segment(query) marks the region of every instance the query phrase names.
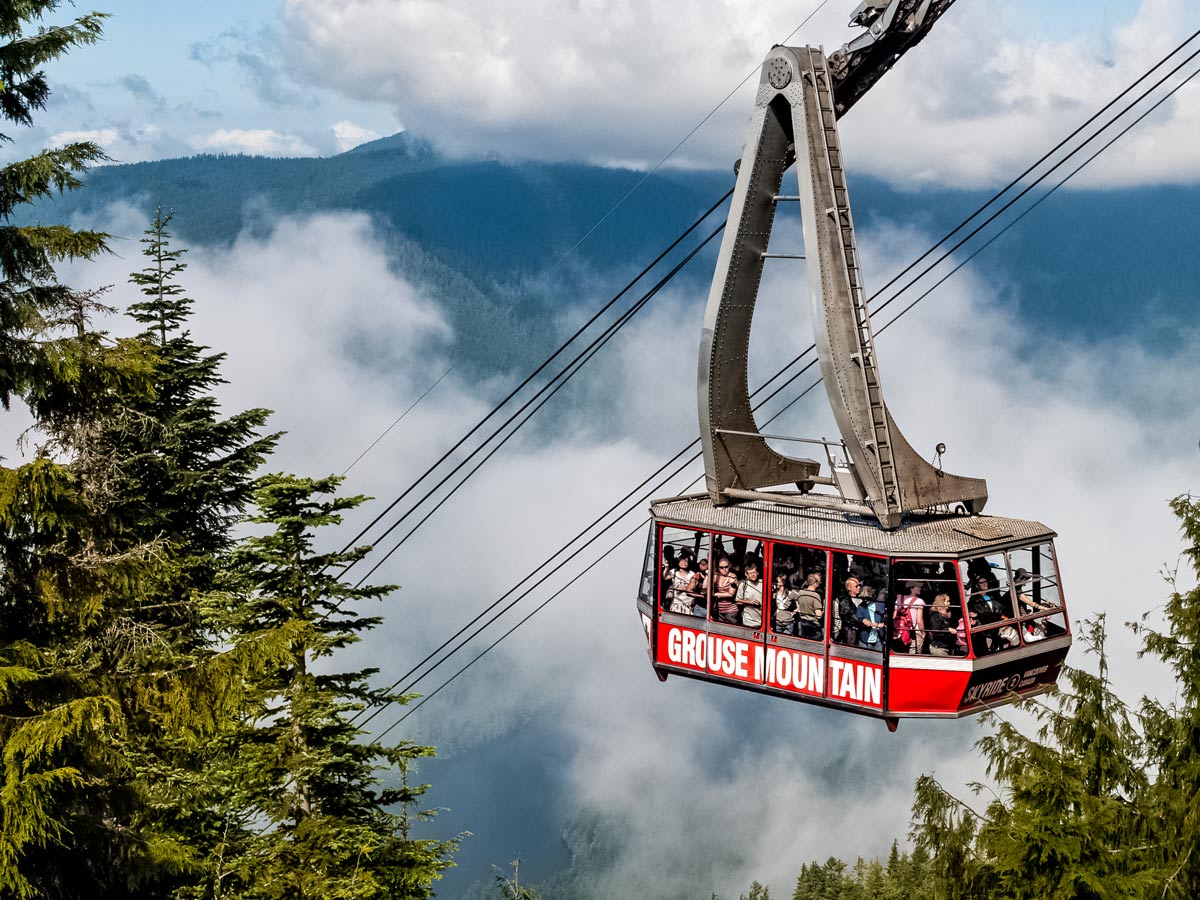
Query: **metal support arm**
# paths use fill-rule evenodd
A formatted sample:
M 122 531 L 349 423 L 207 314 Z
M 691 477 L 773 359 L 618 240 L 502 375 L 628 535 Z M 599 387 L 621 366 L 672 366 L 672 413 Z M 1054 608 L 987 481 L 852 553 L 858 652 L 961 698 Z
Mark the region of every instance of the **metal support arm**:
M 984 481 L 946 474 L 920 457 L 899 432 L 884 402 L 869 315 L 859 265 L 837 127 L 836 83 L 823 53 L 818 49 L 775 47 L 767 57 L 706 311 L 699 366 L 699 411 L 708 490 L 718 504 L 762 487 L 813 481 L 819 470 L 817 462 L 787 458 L 770 449 L 757 431 L 750 408 L 746 362 L 750 327 L 783 175 L 796 160 L 816 344 L 825 386 L 865 501 L 885 528 L 898 528 L 906 512 L 960 502 L 973 512 L 981 511 L 988 497 Z

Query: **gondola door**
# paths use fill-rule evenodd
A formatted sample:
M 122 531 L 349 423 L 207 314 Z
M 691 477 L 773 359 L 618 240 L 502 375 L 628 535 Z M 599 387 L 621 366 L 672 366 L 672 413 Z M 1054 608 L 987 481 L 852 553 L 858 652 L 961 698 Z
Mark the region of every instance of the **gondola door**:
M 770 619 L 767 627 L 763 679 L 765 686 L 791 694 L 816 698 L 824 698 L 828 655 L 828 607 L 829 555 L 827 550 L 777 542 L 770 545 L 769 600 Z
M 832 570 L 830 579 L 829 610 L 830 629 L 825 694 L 827 700 L 879 713 L 883 708 L 883 676 L 890 626 L 886 616 L 886 602 L 889 583 L 888 559 L 871 555 L 834 551 L 831 555 Z
M 709 674 L 733 681 L 757 686 L 762 684 L 765 624 L 769 616 L 766 564 L 766 542 L 760 539 L 717 534 L 713 536 L 709 603 L 707 661 Z

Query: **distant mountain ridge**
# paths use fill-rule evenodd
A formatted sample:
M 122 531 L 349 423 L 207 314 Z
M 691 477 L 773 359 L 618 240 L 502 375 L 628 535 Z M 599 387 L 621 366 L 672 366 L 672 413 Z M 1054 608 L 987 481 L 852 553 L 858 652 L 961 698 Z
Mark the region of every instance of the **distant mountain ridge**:
M 404 131 L 326 158 L 289 159 L 207 155 L 97 168 L 88 175 L 85 188 L 37 211 L 48 222 L 71 216 L 94 219 L 115 201 L 131 202 L 150 214 L 156 205 L 175 209 L 179 237 L 193 244 L 229 243 L 262 217 L 262 208 L 284 215 L 343 210 L 367 212 L 388 232 L 397 251 L 435 280 L 462 278 L 499 310 L 532 288 L 536 302 L 523 304 L 518 317 L 532 318 L 574 303 L 588 279 L 599 277 L 614 290 L 662 249 L 732 184 L 732 171 L 660 171 L 646 178 L 642 172 L 583 164 L 447 160 L 427 142 Z M 1164 341 L 1175 339 L 1190 322 L 1200 280 L 1200 255 L 1191 252 L 1189 236 L 1200 233 L 1200 187 L 1163 187 L 1098 191 L 1062 191 L 981 256 L 974 267 L 1005 286 L 1026 315 L 1047 327 L 1101 336 L 1114 328 L 1154 333 Z M 941 237 L 990 195 L 979 191 L 929 190 L 911 194 L 851 172 L 851 190 L 860 229 L 886 222 L 911 226 Z M 472 335 L 474 315 L 455 322 L 468 347 L 483 341 L 501 358 L 508 355 L 492 330 L 500 320 L 486 316 L 488 335 Z M 696 261 L 684 277 L 700 287 L 711 277 L 711 254 Z M 538 279 L 586 235 L 550 281 Z M 452 303 L 478 303 L 456 288 Z

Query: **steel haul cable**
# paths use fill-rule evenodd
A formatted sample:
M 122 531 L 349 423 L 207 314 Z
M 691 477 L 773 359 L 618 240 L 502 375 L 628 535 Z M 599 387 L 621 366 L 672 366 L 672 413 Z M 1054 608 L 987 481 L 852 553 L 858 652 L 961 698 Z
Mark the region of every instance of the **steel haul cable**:
M 997 240 L 997 239 L 1023 219 L 1031 212 L 1069 181 L 1076 175 L 1107 150 L 1121 138 L 1156 110 L 1164 103 L 1178 92 L 1184 86 L 1189 83 L 1200 74 L 1200 69 L 1189 74 L 1183 81 L 1172 89 L 1164 96 L 1158 100 L 1148 109 L 1142 113 L 1132 122 L 1127 125 L 1122 129 L 1115 136 L 1089 157 L 1081 164 L 1073 170 L 1064 178 L 1056 184 L 1048 191 L 1044 194 L 1034 203 L 1014 219 L 1008 223 L 996 234 L 991 237 L 986 243 L 974 250 L 970 256 L 957 266 L 923 294 L 914 300 L 880 329 L 878 333 L 881 334 L 904 315 L 912 309 L 923 299 L 935 290 L 950 277 L 978 255 L 981 252 Z M 514 626 L 507 632 L 465 666 L 433 692 L 427 696 L 404 716 L 390 727 L 389 730 L 409 715 L 416 711 L 423 703 L 446 686 L 468 668 L 489 651 L 518 627 L 530 618 L 539 610 L 549 603 L 555 597 L 562 593 L 576 579 L 574 579 L 566 585 L 541 605 Z M 489 622 L 482 626 L 468 640 L 479 634 L 502 614 L 513 605 L 542 583 L 542 581 L 528 589 L 525 594 L 510 603 L 510 605 L 495 615 Z M 768 423 L 784 413 L 802 397 L 806 395 L 818 386 L 821 383 L 818 381 L 811 385 L 802 392 L 800 396 L 796 398 L 772 416 Z M 617 546 L 623 543 L 644 526 L 644 522 L 638 524 L 637 529 L 629 535 L 624 538 L 616 545 L 608 550 L 601 558 L 605 557 L 615 550 Z M 699 457 L 693 456 L 679 469 L 665 480 L 662 484 L 664 484 L 697 459 Z M 616 520 L 600 532 L 601 535 L 606 532 L 619 523 L 619 521 L 629 514 L 633 510 L 628 510 Z M 404 693 L 408 691 L 422 679 L 431 673 L 436 666 L 426 672 L 407 686 L 404 690 Z M 550 573 L 546 577 L 553 574 L 563 567 L 572 558 L 581 551 L 576 551 L 576 553 L 563 562 Z M 438 665 L 450 658 L 456 652 L 465 646 L 465 641 L 454 650 L 440 661 Z M 394 684 L 393 687 L 400 684 L 403 679 L 414 673 L 417 669 L 413 669 Z M 1068 157 L 1069 159 L 1082 150 L 1086 144 L 1073 151 Z M 695 445 L 696 441 L 694 443 L 672 459 L 677 459 L 691 447 Z M 584 571 L 589 571 L 600 561 L 596 559 L 596 562 L 589 566 Z M 448 645 L 448 641 L 439 651 L 435 651 L 435 654 Z M 800 373 L 797 373 L 797 376 L 793 376 L 790 381 L 795 379 Z M 805 369 L 810 368 L 813 363 L 810 363 Z M 626 499 L 637 491 L 636 490 L 629 495 L 627 495 Z M 383 707 L 380 707 L 376 712 L 382 711 Z M 612 508 L 614 509 L 621 504 L 619 503 Z M 657 470 L 661 472 L 665 466 Z M 473 621 L 478 621 L 482 616 L 477 618 Z M 774 396 L 780 391 L 776 391 L 772 396 Z M 466 629 L 463 629 L 458 633 L 460 634 Z M 423 661 L 417 668 L 424 664 Z M 374 718 L 374 712 L 370 718 Z M 1056 166 L 1055 169 L 1059 168 L 1061 166 Z M 763 404 L 759 404 L 758 409 Z M 1179 71 L 1178 67 L 1175 71 Z M 655 488 L 657 491 L 659 488 Z M 595 541 L 593 540 L 589 544 Z
M 385 562 L 476 472 L 497 452 L 560 390 L 599 352 L 618 331 L 622 328 L 684 267 L 726 227 L 723 223 L 715 229 L 645 295 L 618 319 L 572 362 L 573 368 L 564 369 L 556 386 L 503 439 L 408 532 L 390 548 L 358 582 L 358 587 Z M 439 483 L 438 487 L 460 470 L 474 456 L 474 452 Z M 516 412 L 505 424 L 509 424 L 539 396 L 541 391 Z M 379 538 L 385 537 L 406 519 L 406 515 L 384 532 Z
M 934 253 L 940 247 L 998 201 L 1022 179 L 1053 156 L 1053 154 L 1064 147 L 1132 91 L 1200 35 L 1199 29 L 1176 47 L 1089 118 L 1003 188 L 917 259 L 896 275 L 869 299 L 874 300 L 878 298 L 890 287 Z M 1075 153 L 1079 151 L 1079 147 L 1023 190 L 939 257 L 905 285 L 897 291 L 896 295 L 886 301 L 872 312 L 878 312 L 887 307 L 891 302 L 910 288 L 919 280 L 928 274 L 1000 216 L 1023 198 L 1039 183 L 1063 165 Z M 428 499 L 441 487 L 488 443 L 493 440 L 525 409 L 534 401 L 531 400 L 494 432 L 446 477 L 431 489 L 381 535 L 371 543 L 377 543 L 389 534 L 411 515 L 415 512 L 416 508 Z M 580 329 L 562 347 L 511 394 L 467 435 L 452 447 L 434 466 L 418 479 L 418 483 L 439 465 L 489 418 L 514 396 L 516 392 L 529 383 L 556 356 L 584 330 Z M 1169 72 L 1136 99 L 1129 104 L 1098 132 L 1087 139 L 1081 147 L 1098 137 L 1104 130 L 1112 125 L 1193 59 L 1200 52 L 1198 50 Z M 730 196 L 731 191 L 719 200 L 679 238 L 621 292 L 600 311 L 605 311 L 669 252 Z M 351 546 L 361 538 L 416 487 L 415 483 L 394 501 L 353 539 L 347 546 Z M 801 354 L 792 361 L 791 365 L 795 365 L 805 354 Z M 437 508 L 444 504 L 449 497 L 445 497 L 437 504 Z M 599 313 L 586 323 L 590 325 L 601 314 Z M 465 479 L 450 492 L 454 492 L 465 483 Z M 550 388 L 548 384 L 539 391 L 539 395 Z M 396 546 L 386 554 L 390 556 L 395 551 Z M 422 524 L 429 519 L 428 515 L 421 520 Z M 471 474 L 477 471 L 480 467 L 476 465 Z M 555 377 L 562 377 L 565 369 Z M 805 353 L 809 352 L 814 348 L 810 347 Z M 495 453 L 489 453 L 488 459 Z M 371 571 L 378 568 L 378 563 Z M 522 424 L 528 421 L 528 416 Z M 411 531 L 405 538 L 411 536 Z
M 341 552 L 348 551 L 445 461 L 542 372 L 578 338 L 589 327 L 606 312 L 638 282 L 682 242 L 732 194 L 731 190 L 719 199 L 619 292 L 607 302 L 585 323 L 502 400 L 497 404 L 433 464 L 368 524 L 361 529 L 343 548 Z

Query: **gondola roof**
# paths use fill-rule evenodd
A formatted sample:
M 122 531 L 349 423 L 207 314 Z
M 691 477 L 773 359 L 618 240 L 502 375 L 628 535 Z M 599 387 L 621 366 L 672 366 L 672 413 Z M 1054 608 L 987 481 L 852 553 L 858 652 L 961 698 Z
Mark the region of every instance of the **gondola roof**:
M 706 494 L 683 498 L 674 498 L 653 502 L 650 509 L 657 520 L 719 531 L 830 547 L 889 556 L 952 555 L 958 557 L 978 555 L 997 549 L 1043 542 L 1055 538 L 1056 533 L 1040 522 L 998 516 L 944 514 L 938 515 L 910 514 L 899 528 L 888 532 L 873 518 L 835 510 L 795 507 L 766 500 L 758 500 L 718 506 Z

